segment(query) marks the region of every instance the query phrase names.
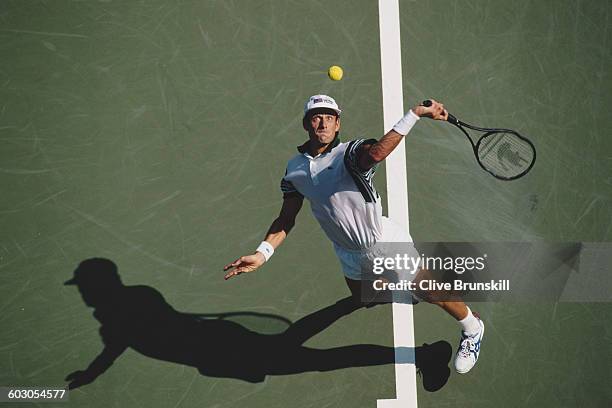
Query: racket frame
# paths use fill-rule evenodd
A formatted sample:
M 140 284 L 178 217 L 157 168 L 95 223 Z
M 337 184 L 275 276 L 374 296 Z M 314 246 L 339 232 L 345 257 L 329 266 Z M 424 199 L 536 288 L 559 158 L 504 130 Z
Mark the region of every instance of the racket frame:
M 499 180 L 509 181 L 517 179 L 528 173 L 534 165 L 536 160 L 536 149 L 532 142 L 514 130 L 501 128 L 487 128 L 479 127 L 460 121 L 456 117 L 449 113 L 448 116 L 447 121 L 460 129 L 470 142 L 477 162 L 481 168 Z M 481 143 L 486 137 L 497 133 L 510 133 L 516 136 L 528 144 L 531 148 L 533 152 L 533 157 L 529 166 L 523 171 L 517 175 L 510 177 L 506 177 L 496 174 L 484 166 L 478 155 L 478 150 Z M 476 143 L 474 142 L 465 128 L 466 128 L 482 132 L 486 133 L 480 137 Z

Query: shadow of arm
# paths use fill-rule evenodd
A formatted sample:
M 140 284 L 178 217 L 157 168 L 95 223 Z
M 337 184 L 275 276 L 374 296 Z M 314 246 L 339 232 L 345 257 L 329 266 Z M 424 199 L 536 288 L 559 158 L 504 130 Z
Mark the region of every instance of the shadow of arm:
M 80 370 L 70 373 L 65 379 L 66 381 L 70 381 L 68 388 L 73 389 L 90 383 L 107 370 L 114 362 L 125 350 L 128 346 L 115 344 L 110 346 L 106 345 L 102 352 L 95 358 L 85 370 Z

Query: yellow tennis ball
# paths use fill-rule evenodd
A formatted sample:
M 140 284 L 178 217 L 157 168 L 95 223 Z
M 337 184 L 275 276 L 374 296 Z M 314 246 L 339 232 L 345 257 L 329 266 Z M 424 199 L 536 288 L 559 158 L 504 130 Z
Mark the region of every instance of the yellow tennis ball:
M 331 66 L 328 70 L 328 75 L 331 80 L 338 81 L 342 79 L 343 75 L 343 71 L 341 67 L 337 66 L 333 65 L 335 66 Z

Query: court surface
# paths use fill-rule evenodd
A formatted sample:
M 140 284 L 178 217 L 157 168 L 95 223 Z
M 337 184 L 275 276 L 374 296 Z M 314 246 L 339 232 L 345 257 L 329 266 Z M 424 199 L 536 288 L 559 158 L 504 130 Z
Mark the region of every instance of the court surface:
M 79 262 L 95 256 L 113 260 L 125 285 L 144 285 L 157 290 L 176 311 L 193 314 L 243 313 L 243 324 L 258 333 L 272 333 L 349 295 L 331 246 L 305 205 L 288 240 L 260 271 L 225 282 L 221 266 L 256 248 L 283 201 L 278 187 L 288 159 L 307 136 L 300 126 L 303 103 L 310 94 L 329 93 L 342 106 L 342 140 L 383 136 L 378 2 L 374 1 L 172 1 L 125 2 L 103 1 L 7 1 L 0 3 L 0 307 L 0 386 L 63 386 L 66 374 L 85 369 L 102 349 L 99 325 L 74 286 L 64 286 Z M 451 112 L 476 124 L 517 128 L 538 146 L 538 161 L 529 175 L 515 182 L 499 182 L 479 169 L 464 138 L 448 125 L 421 120 L 406 140 L 407 171 L 411 236 L 420 241 L 610 241 L 612 237 L 612 143 L 609 15 L 612 3 L 605 1 L 400 1 L 404 109 L 430 96 L 442 100 Z M 462 376 L 453 372 L 440 390 L 428 392 L 417 377 L 418 407 L 604 407 L 612 405 L 612 306 L 608 303 L 538 303 L 473 303 L 488 324 L 481 357 L 473 372 Z M 395 398 L 394 364 L 317 371 L 305 363 L 289 374 L 252 381 L 201 374 L 195 367 L 146 356 L 128 348 L 95 382 L 72 391 L 68 403 L 45 403 L 50 407 L 376 407 L 376 400 Z M 393 346 L 393 320 L 389 304 L 345 315 L 306 342 L 307 347 L 326 349 L 355 345 Z M 428 304 L 414 306 L 416 346 L 445 340 L 456 350 L 460 330 L 450 317 Z M 332 83 L 325 74 L 330 64 L 344 67 L 345 79 Z M 386 201 L 387 175 L 382 167 L 376 176 L 378 189 Z M 222 347 L 221 365 L 241 367 Z M 1 406 L 39 406 L 23 402 Z M 163 337 L 164 326 L 153 327 Z M 255 312 L 268 318 L 251 318 Z

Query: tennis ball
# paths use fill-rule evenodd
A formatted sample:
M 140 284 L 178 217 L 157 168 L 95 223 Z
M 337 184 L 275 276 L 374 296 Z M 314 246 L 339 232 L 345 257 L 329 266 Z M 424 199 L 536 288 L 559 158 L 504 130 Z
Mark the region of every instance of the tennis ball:
M 341 67 L 337 66 L 333 65 L 335 66 L 331 66 L 328 70 L 328 75 L 331 80 L 338 81 L 342 79 L 343 75 L 343 71 Z

